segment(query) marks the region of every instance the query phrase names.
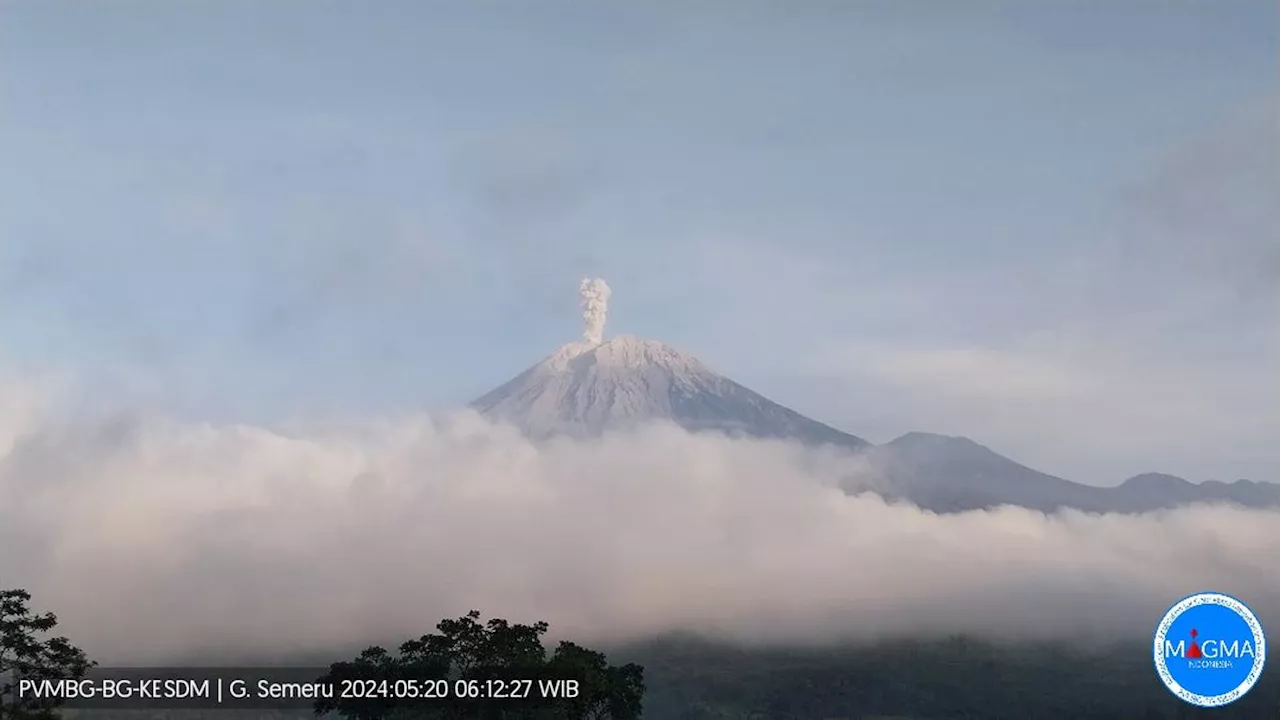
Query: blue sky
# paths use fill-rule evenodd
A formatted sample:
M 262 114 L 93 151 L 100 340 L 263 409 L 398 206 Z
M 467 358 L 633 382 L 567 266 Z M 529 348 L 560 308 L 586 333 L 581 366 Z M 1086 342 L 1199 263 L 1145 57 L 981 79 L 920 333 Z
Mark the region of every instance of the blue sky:
M 0 363 L 77 377 L 89 405 L 141 408 L 219 422 L 273 423 L 302 416 L 372 414 L 460 405 L 579 335 L 575 285 L 584 274 L 603 276 L 614 288 L 607 331 L 665 339 L 780 402 L 878 442 L 915 428 L 970 436 L 1038 469 L 1101 484 L 1149 469 L 1219 479 L 1280 477 L 1280 191 L 1276 4 L 1268 2 L 730 2 L 605 4 L 585 2 L 57 2 L 0 1 Z

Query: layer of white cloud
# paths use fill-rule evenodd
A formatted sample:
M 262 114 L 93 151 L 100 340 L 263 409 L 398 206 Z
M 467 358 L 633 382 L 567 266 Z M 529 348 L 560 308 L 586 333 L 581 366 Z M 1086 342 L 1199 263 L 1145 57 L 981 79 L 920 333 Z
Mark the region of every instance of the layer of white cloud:
M 40 606 L 59 613 L 65 633 L 105 661 L 164 661 L 202 653 L 268 655 L 397 641 L 429 630 L 438 619 L 474 609 L 516 620 L 548 619 L 555 631 L 586 640 L 619 640 L 684 629 L 744 640 L 812 640 L 905 633 L 973 632 L 996 635 L 1089 638 L 1146 633 L 1167 606 L 1186 593 L 1210 588 L 1237 594 L 1265 617 L 1280 619 L 1280 516 L 1272 512 L 1206 507 L 1142 516 L 1043 515 L 1014 508 L 941 516 L 866 496 L 848 497 L 833 487 L 840 475 L 861 470 L 847 458 L 781 444 L 691 435 L 671 427 L 539 447 L 470 415 L 435 420 L 421 417 L 286 434 L 255 427 L 212 427 L 151 420 L 62 424 L 34 418 L 7 430 L 14 447 L 0 459 L 0 586 L 28 587 Z

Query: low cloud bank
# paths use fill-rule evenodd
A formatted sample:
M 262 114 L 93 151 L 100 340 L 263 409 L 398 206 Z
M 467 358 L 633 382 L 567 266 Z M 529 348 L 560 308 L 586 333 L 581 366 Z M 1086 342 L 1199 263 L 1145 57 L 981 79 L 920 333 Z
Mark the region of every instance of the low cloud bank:
M 165 662 L 206 654 L 265 657 L 402 640 L 472 608 L 519 621 L 547 619 L 554 633 L 594 642 L 613 642 L 682 630 L 742 641 L 818 641 L 965 632 L 1004 638 L 1062 638 L 1096 642 L 1149 633 L 1165 608 L 1184 594 L 1209 589 L 1236 594 L 1267 620 L 1280 618 L 1280 513 L 1221 507 L 1199 507 L 1139 516 L 1090 516 L 1070 511 L 1049 516 L 1014 508 L 942 516 L 835 489 L 842 476 L 863 471 L 849 458 L 777 443 L 697 436 L 663 425 L 591 441 L 562 441 L 539 446 L 470 414 L 435 419 L 424 417 L 284 434 L 259 428 L 198 426 L 133 419 L 58 424 L 45 414 L 1 409 L 0 466 L 0 587 L 25 586 L 62 619 L 60 630 L 105 662 Z

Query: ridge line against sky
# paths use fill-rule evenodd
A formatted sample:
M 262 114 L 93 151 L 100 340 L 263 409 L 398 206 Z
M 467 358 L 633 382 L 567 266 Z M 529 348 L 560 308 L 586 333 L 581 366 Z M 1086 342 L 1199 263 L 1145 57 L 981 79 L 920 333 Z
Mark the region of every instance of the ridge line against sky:
M 723 3 L 605 7 L 566 2 L 440 6 L 388 1 L 375 12 L 329 2 L 88 4 L 57 1 L 0 3 L 0 345 L 0 366 L 14 373 L 67 373 L 91 408 L 147 408 L 201 420 L 271 423 L 297 417 L 387 413 L 461 405 L 579 334 L 574 285 L 588 272 L 614 285 L 608 331 L 662 339 L 782 404 L 874 442 L 915 429 L 969 437 L 1049 474 L 1106 485 L 1152 469 L 1191 478 L 1280 480 L 1280 219 L 1278 11 L 1273 3 L 965 3 Z

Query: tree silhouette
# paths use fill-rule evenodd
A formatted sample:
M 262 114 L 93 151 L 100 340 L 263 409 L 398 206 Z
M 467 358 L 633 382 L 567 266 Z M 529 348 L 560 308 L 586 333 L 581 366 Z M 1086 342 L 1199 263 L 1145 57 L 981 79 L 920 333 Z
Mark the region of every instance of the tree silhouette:
M 29 608 L 31 596 L 25 589 L 0 590 L 0 720 L 42 720 L 56 717 L 54 711 L 61 703 L 55 699 L 23 700 L 18 697 L 17 684 L 20 679 L 80 679 L 96 664 L 87 660 L 83 651 L 73 646 L 66 637 L 39 638 L 57 626 L 57 618 L 53 613 L 33 614 Z
M 603 654 L 563 641 L 549 657 L 541 637 L 548 631 L 548 623 L 514 624 L 495 618 L 481 624 L 478 610 L 459 618 L 440 621 L 437 632 L 403 643 L 395 655 L 378 646 L 368 648 L 352 661 L 334 663 L 323 680 L 341 688 L 344 680 L 373 685 L 384 683 L 436 681 L 437 687 L 447 687 L 443 697 L 414 701 L 380 697 L 323 699 L 315 704 L 315 714 L 337 713 L 350 720 L 398 720 L 402 718 L 428 718 L 518 720 L 633 720 L 640 717 L 645 689 L 643 668 L 634 664 L 611 667 Z M 457 687 L 509 687 L 512 681 L 532 681 L 532 693 L 522 698 L 464 697 Z M 576 696 L 549 699 L 541 696 L 539 681 L 576 680 L 578 689 Z
M 565 701 L 566 717 L 600 720 L 640 717 L 645 689 L 643 668 L 635 663 L 619 667 L 609 666 L 604 655 L 569 642 L 561 642 L 548 664 L 553 673 L 578 678 L 582 684 L 582 694 L 577 698 Z

